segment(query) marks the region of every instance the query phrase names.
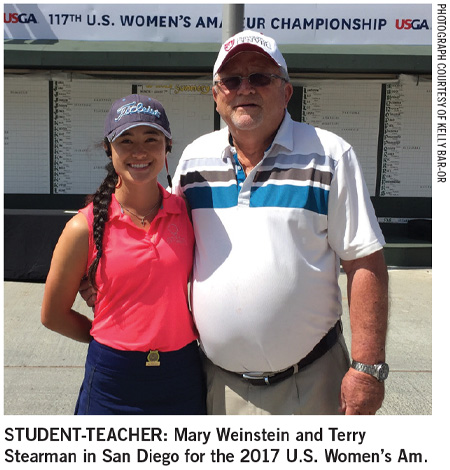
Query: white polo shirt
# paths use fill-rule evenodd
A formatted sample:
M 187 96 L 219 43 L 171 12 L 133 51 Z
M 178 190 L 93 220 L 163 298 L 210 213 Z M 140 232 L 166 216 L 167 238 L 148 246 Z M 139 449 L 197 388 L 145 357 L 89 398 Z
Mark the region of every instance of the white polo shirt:
M 365 256 L 381 249 L 384 242 L 357 159 L 351 146 L 339 137 L 329 132 L 295 121 L 287 114 L 271 146 L 265 153 L 263 160 L 245 177 L 238 168 L 228 138 L 228 128 L 201 137 L 188 146 L 182 156 L 174 178 L 175 193 L 186 197 L 191 207 L 196 241 L 192 290 L 193 315 L 198 329 L 203 350 L 214 363 L 230 371 L 277 371 L 288 367 L 306 356 L 342 315 L 341 294 L 338 286 L 339 258 L 350 260 Z

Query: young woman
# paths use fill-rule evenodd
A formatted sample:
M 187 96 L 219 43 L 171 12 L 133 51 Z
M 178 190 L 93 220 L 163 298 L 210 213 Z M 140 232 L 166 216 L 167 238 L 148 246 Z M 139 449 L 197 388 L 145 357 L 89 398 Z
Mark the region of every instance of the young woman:
M 194 235 L 184 201 L 166 191 L 157 181 L 157 176 L 164 166 L 171 147 L 171 133 L 168 119 L 161 103 L 147 96 L 131 95 L 114 102 L 105 121 L 104 146 L 110 162 L 107 166 L 108 174 L 87 206 L 68 222 L 55 248 L 46 284 L 41 315 L 42 323 L 52 330 L 76 340 L 89 343 L 84 377 L 74 414 L 205 414 L 204 386 L 197 341 L 197 334 L 188 305 L 187 289 L 193 258 Z M 71 309 L 84 275 L 97 288 L 97 297 L 92 320 Z

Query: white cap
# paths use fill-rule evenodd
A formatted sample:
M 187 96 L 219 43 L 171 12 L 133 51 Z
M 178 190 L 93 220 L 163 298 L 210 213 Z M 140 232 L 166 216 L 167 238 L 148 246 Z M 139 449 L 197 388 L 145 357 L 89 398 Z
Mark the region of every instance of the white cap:
M 269 58 L 278 66 L 285 70 L 286 76 L 288 76 L 287 66 L 284 58 L 279 50 L 275 40 L 258 32 L 247 30 L 239 33 L 230 38 L 222 45 L 213 69 L 213 76 L 220 72 L 221 69 L 232 57 L 241 52 L 252 51 L 261 53 Z

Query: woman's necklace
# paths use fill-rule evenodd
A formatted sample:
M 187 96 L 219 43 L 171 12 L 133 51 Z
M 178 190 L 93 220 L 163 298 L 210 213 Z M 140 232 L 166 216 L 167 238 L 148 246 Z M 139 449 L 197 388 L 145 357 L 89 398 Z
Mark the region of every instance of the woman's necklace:
M 146 215 L 142 216 L 139 215 L 133 212 L 129 209 L 125 207 L 121 204 L 119 202 L 119 204 L 122 209 L 122 211 L 124 210 L 128 212 L 132 215 L 139 219 L 142 226 L 144 226 L 146 217 L 148 217 L 154 210 L 160 206 L 161 202 L 161 196 L 159 196 L 157 203 L 152 207 Z

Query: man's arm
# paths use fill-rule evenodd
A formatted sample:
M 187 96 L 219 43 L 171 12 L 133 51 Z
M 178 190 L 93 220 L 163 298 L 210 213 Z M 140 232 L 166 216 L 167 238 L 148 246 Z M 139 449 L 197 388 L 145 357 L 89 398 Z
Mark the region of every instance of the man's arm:
M 362 258 L 349 261 L 342 261 L 343 268 L 347 275 L 348 295 L 352 336 L 351 353 L 354 360 L 367 364 L 376 364 L 385 361 L 385 346 L 388 317 L 388 275 L 382 249 L 370 255 Z M 350 368 L 343 380 L 341 390 L 341 406 L 345 414 L 373 414 L 381 407 L 384 397 L 384 384 L 368 374 Z

